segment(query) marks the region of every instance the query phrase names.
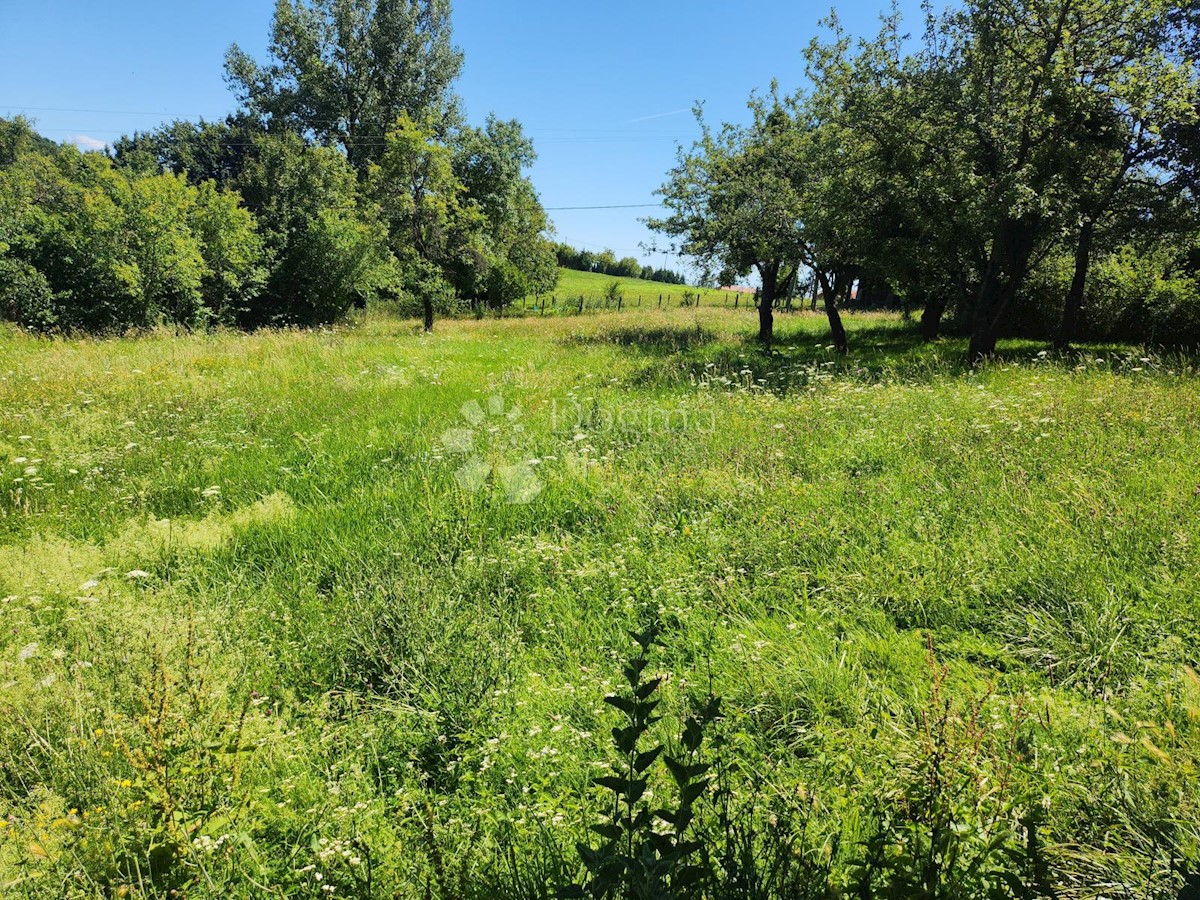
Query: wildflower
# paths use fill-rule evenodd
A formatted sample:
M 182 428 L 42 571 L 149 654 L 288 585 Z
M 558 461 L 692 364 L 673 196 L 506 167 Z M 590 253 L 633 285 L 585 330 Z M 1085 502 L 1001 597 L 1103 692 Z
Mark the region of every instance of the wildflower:
M 126 578 L 131 580 L 140 579 L 144 579 L 150 577 L 150 573 L 146 571 L 138 569 L 134 569 L 126 573 Z

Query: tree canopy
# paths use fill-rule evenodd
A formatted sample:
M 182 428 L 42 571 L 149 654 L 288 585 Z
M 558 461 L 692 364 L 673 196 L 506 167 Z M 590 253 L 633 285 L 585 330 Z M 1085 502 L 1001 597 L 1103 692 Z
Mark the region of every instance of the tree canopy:
M 325 144 L 342 146 L 353 166 L 361 172 L 384 153 L 385 136 L 402 113 L 417 121 L 433 115 L 445 126 L 457 121 L 457 101 L 451 88 L 461 71 L 464 56 L 452 43 L 450 0 L 277 0 L 269 45 L 269 61 L 260 65 L 235 44 L 227 51 L 226 76 L 240 102 L 266 126 L 294 131 Z

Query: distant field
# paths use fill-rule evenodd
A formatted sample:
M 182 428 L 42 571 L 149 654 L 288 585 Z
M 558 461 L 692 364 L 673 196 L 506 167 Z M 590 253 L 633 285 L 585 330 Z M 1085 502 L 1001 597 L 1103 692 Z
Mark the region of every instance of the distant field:
M 676 755 L 689 702 L 719 694 L 725 717 L 707 728 L 701 757 L 715 780 L 696 807 L 696 835 L 743 841 L 748 855 L 713 862 L 776 880 L 706 898 L 852 897 L 870 859 L 899 884 L 934 845 L 956 852 L 935 897 L 1174 897 L 1200 850 L 1200 387 L 1194 361 L 1110 346 L 1058 359 L 1014 341 L 982 372 L 963 368 L 961 343 L 922 344 L 895 316 L 849 315 L 850 357 L 831 353 L 823 315 L 784 315 L 771 353 L 753 343 L 753 316 L 712 306 L 574 317 L 438 321 L 434 334 L 376 312 L 336 329 L 52 341 L 0 332 L 0 895 L 37 898 L 166 897 L 547 898 L 581 872 L 575 844 L 596 840 L 612 801 L 592 780 L 619 770 L 612 729 L 624 721 L 605 696 L 624 690 L 632 631 L 658 621 L 662 635 L 645 675 L 661 675 L 658 735 Z M 961 888 L 993 877 L 1001 885 L 1052 877 L 1058 894 Z M 674 803 L 674 780 L 647 756 L 652 802 Z M 568 275 L 561 292 L 605 279 Z
M 679 306 L 685 292 L 700 293 L 700 305 L 733 305 L 738 294 L 734 292 L 667 284 L 631 278 L 620 278 L 613 276 L 567 269 L 559 269 L 559 282 L 552 294 L 562 304 L 584 297 L 586 308 L 592 308 L 592 304 L 603 304 L 608 287 L 614 280 L 619 282 L 624 292 L 623 306 L 649 308 L 658 306 L 660 296 L 664 306 L 674 307 Z M 753 295 L 740 295 L 739 306 L 745 305 L 748 299 L 753 307 Z M 525 298 L 525 306 L 533 307 L 534 297 Z

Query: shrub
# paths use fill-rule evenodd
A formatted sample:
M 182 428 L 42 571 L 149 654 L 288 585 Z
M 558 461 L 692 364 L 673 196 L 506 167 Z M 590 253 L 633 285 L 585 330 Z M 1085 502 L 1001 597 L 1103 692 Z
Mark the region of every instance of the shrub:
M 529 280 L 519 268 L 507 260 L 502 259 L 494 263 L 489 270 L 487 280 L 487 301 L 490 308 L 501 309 L 526 296 L 530 291 Z
M 45 278 L 32 266 L 22 261 L 0 257 L 0 320 L 9 320 L 31 330 L 40 331 L 52 330 L 55 322 L 53 294 Z
M 204 266 L 200 289 L 203 302 L 209 316 L 221 323 L 231 324 L 248 315 L 253 303 L 262 291 L 266 276 L 264 249 L 253 215 L 242 205 L 240 196 L 233 192 L 219 189 L 214 182 L 208 181 L 198 187 L 189 222 L 199 243 Z
M 164 174 L 131 179 L 125 206 L 125 225 L 129 233 L 131 257 L 138 270 L 142 305 L 146 319 L 161 318 L 178 325 L 203 326 L 205 319 L 201 286 L 206 269 L 200 243 L 193 233 L 189 223 L 196 200 L 196 190 L 188 186 L 183 176 Z
M 237 183 L 248 207 L 256 215 L 272 267 L 264 292 L 238 314 L 238 324 L 249 327 L 289 324 L 320 324 L 334 321 L 352 307 L 395 287 L 395 263 L 387 246 L 386 233 L 370 206 L 358 207 L 357 175 L 341 153 L 331 148 L 307 147 L 298 136 L 261 136 L 255 142 L 253 156 Z

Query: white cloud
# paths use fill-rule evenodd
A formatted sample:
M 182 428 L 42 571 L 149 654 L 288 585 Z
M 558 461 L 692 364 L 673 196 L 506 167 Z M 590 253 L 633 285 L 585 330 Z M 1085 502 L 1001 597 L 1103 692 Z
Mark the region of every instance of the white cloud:
M 68 142 L 73 143 L 82 150 L 100 151 L 105 149 L 108 145 L 107 142 L 85 135 L 77 135 L 68 138 Z

